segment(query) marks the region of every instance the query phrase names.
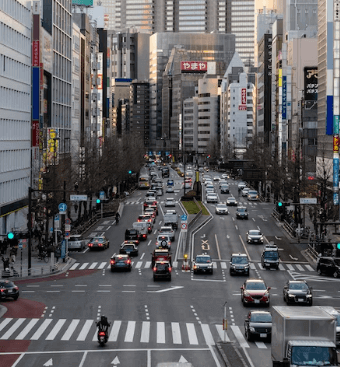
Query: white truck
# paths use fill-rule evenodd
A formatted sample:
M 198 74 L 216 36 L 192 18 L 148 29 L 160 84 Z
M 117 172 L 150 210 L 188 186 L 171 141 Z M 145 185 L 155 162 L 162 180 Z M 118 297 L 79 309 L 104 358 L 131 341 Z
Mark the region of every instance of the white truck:
M 284 306 L 274 306 L 272 312 L 272 334 L 271 351 L 273 367 L 285 366 L 327 366 L 329 367 L 338 366 L 338 358 L 336 350 L 336 319 L 334 317 L 317 306 L 305 308 Z
M 164 226 L 170 226 L 176 231 L 178 227 L 178 219 L 177 214 L 173 214 L 165 213 L 164 216 Z

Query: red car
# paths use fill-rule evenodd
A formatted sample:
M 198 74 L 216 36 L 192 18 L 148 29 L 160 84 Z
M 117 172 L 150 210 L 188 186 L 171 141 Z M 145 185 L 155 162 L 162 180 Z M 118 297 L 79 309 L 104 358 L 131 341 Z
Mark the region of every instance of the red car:
M 266 286 L 265 282 L 261 279 L 249 279 L 244 282 L 241 288 L 241 300 L 244 306 L 251 305 L 263 305 L 269 308 L 270 302 L 270 296 L 269 291 L 271 288 Z

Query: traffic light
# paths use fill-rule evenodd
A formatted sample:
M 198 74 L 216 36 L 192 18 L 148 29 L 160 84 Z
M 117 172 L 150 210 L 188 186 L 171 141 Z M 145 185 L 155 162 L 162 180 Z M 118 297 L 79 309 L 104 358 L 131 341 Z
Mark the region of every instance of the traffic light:
M 96 199 L 96 203 L 99 204 L 101 203 L 101 200 L 100 199 Z
M 14 233 L 13 232 L 9 232 L 7 235 L 7 238 L 10 240 L 14 239 Z
M 283 203 L 282 202 L 278 202 L 278 207 L 282 207 L 283 205 Z
M 130 174 L 132 174 L 132 171 L 130 170 L 127 172 Z
M 337 243 L 336 247 L 338 251 L 339 249 L 340 251 L 340 243 Z

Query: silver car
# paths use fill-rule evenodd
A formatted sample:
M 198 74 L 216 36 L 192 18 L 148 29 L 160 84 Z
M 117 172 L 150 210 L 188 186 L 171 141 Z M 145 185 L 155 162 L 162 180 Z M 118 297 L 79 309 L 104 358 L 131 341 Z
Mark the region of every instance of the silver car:
M 68 241 L 68 249 L 71 250 L 76 250 L 81 251 L 85 249 L 86 245 L 85 241 L 86 240 L 82 239 L 81 235 L 71 235 Z

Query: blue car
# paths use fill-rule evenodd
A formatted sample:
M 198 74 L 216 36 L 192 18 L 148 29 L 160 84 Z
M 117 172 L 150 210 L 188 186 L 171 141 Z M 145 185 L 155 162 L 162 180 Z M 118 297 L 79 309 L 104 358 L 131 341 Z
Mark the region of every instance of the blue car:
M 167 186 L 174 186 L 174 180 L 170 179 L 168 180 L 167 181 Z

